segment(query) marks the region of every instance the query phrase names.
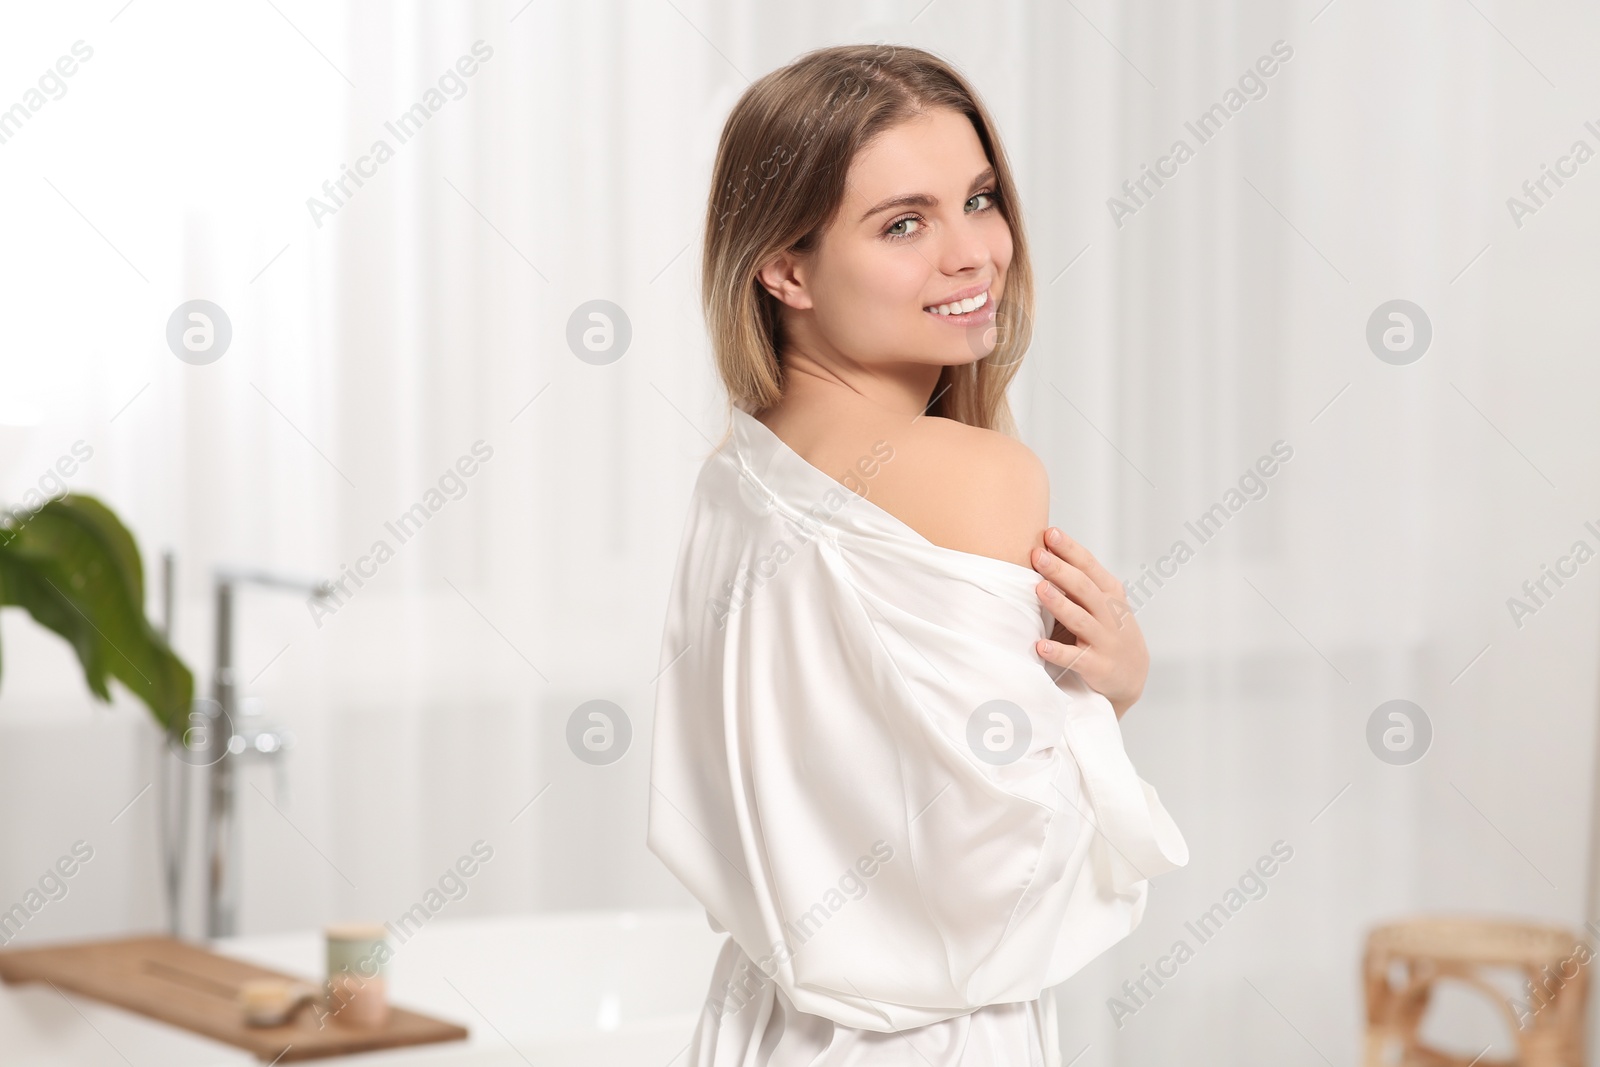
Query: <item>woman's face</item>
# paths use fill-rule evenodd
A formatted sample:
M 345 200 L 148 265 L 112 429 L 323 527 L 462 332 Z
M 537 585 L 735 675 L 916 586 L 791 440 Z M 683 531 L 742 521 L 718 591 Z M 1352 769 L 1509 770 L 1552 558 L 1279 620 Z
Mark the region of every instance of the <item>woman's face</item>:
M 790 314 L 791 337 L 806 350 L 864 365 L 891 363 L 958 365 L 981 359 L 993 349 L 996 337 L 994 318 L 1013 251 L 1011 229 L 999 210 L 994 174 L 971 121 L 951 109 L 937 109 L 885 131 L 852 160 L 842 206 L 812 251 L 794 260 L 791 291 L 782 298 L 800 314 Z

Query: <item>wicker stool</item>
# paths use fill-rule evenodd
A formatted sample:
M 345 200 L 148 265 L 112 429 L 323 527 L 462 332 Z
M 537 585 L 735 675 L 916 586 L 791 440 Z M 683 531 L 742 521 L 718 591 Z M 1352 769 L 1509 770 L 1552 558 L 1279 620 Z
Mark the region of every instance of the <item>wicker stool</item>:
M 1433 917 L 1405 920 L 1372 929 L 1365 948 L 1364 977 L 1367 1026 L 1363 1067 L 1583 1067 L 1589 955 L 1593 948 L 1580 949 L 1581 940 L 1563 928 L 1483 919 Z M 1519 1052 L 1513 1060 L 1488 1060 L 1453 1056 L 1421 1044 L 1418 1030 L 1436 982 L 1450 977 L 1477 989 L 1503 1011 Z M 1533 993 L 1508 1002 L 1504 993 L 1482 977 L 1483 970 L 1512 967 L 1533 983 Z

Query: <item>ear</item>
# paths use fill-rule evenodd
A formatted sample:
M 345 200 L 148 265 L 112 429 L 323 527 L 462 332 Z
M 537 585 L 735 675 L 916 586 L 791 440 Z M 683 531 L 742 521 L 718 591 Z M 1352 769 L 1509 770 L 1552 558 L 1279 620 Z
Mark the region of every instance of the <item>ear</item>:
M 781 302 L 794 309 L 810 309 L 813 305 L 808 286 L 809 265 L 806 258 L 791 251 L 785 251 L 772 259 L 757 271 L 757 279 L 764 288 Z

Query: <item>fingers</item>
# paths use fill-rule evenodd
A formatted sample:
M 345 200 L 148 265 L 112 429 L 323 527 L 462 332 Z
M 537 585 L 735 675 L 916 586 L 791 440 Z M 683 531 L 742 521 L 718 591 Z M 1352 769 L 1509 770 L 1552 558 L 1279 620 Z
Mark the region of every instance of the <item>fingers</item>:
M 1113 628 L 1120 631 L 1131 622 L 1136 623 L 1134 618 L 1135 614 L 1128 604 L 1125 598 L 1107 596 L 1107 603 Z
M 1048 527 L 1045 532 L 1045 544 L 1058 556 L 1087 575 L 1094 585 L 1103 592 L 1120 598 L 1126 595 L 1122 583 L 1105 568 L 1088 549 L 1056 527 Z
M 1050 672 L 1057 679 L 1063 670 L 1072 669 L 1089 678 L 1097 678 L 1105 666 L 1104 657 L 1090 648 L 1079 645 L 1068 645 L 1053 641 L 1041 641 L 1036 643 L 1036 650 L 1042 659 L 1060 669 Z
M 1033 568 L 1085 607 L 1092 611 L 1098 599 L 1103 593 L 1087 574 L 1075 566 L 1066 562 L 1048 549 L 1036 548 L 1032 556 Z
M 1036 585 L 1036 594 L 1052 615 L 1078 639 L 1079 644 L 1096 642 L 1105 632 L 1103 624 L 1090 612 L 1081 605 L 1068 598 L 1052 581 L 1046 580 Z
M 1034 550 L 1033 559 L 1034 568 L 1095 617 L 1103 626 L 1107 626 L 1113 621 L 1114 615 L 1108 603 L 1108 595 L 1093 582 L 1081 569 L 1067 562 L 1048 550 L 1040 548 Z

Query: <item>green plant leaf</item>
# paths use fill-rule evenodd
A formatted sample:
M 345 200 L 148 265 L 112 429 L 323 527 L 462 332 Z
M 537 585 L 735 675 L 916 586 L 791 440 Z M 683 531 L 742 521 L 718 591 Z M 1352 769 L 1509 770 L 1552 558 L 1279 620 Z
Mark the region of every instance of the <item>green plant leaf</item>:
M 168 731 L 187 716 L 193 693 L 193 675 L 143 615 L 143 576 L 136 541 L 108 507 L 93 497 L 71 494 L 48 501 L 33 513 L 17 516 L 0 534 L 0 605 L 17 605 L 28 611 L 37 622 L 62 636 L 74 648 L 92 694 L 109 702 L 108 678 L 117 678 L 146 705 Z

